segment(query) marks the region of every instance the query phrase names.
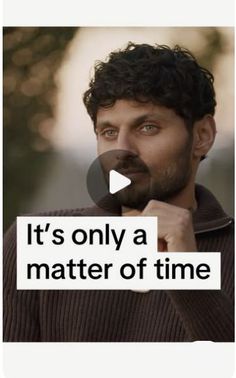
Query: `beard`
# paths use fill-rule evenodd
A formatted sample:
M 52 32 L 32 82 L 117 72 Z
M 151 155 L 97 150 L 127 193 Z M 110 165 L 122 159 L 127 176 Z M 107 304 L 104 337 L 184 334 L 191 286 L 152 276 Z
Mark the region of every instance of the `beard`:
M 185 188 L 189 181 L 191 174 L 191 169 L 190 165 L 187 160 L 182 162 L 175 163 L 167 168 L 161 170 L 150 176 L 147 173 L 145 178 L 144 178 L 143 182 L 135 182 L 128 187 L 122 190 L 115 194 L 116 199 L 117 199 L 121 206 L 140 210 L 144 209 L 150 200 L 157 200 L 165 202 L 172 198 L 181 191 Z
M 192 174 L 191 158 L 192 144 L 192 138 L 190 134 L 187 141 L 169 157 L 169 161 L 166 159 L 160 160 L 160 165 L 154 168 L 146 166 L 138 157 L 133 155 L 127 151 L 122 151 L 122 158 L 111 168 L 128 177 L 131 178 L 132 183 L 127 187 L 114 194 L 114 196 L 121 206 L 134 209 L 143 210 L 151 199 L 166 202 L 184 189 L 188 183 Z M 106 172 L 105 176 L 108 177 L 106 168 Z M 129 174 L 133 174 L 132 178 Z M 108 178 L 106 180 L 108 183 Z

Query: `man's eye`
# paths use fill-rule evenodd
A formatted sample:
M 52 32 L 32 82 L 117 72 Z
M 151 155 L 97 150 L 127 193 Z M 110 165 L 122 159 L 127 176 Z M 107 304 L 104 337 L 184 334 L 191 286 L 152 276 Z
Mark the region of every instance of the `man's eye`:
M 153 135 L 157 133 L 159 129 L 158 128 L 156 125 L 148 124 L 144 125 L 140 128 L 141 133 L 148 135 Z
M 113 129 L 106 129 L 102 131 L 101 135 L 108 139 L 115 138 L 117 135 L 117 130 Z

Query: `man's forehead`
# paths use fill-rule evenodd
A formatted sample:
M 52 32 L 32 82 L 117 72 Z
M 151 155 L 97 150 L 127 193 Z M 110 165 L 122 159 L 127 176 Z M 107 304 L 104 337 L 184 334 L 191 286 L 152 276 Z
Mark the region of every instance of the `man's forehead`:
M 118 122 L 134 122 L 135 120 L 140 121 L 150 118 L 162 120 L 168 120 L 175 115 L 174 111 L 163 106 L 154 104 L 150 102 L 139 102 L 132 100 L 117 100 L 113 105 L 105 107 L 101 107 L 98 109 L 96 126 L 100 127 L 106 124 Z

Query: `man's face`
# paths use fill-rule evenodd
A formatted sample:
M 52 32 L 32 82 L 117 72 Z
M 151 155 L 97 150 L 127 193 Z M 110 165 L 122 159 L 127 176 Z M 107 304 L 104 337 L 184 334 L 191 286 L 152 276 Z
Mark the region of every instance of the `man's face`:
M 96 130 L 99 155 L 112 150 L 110 158 L 108 154 L 103 155 L 108 157 L 107 161 L 102 162 L 104 170 L 108 173 L 110 169 L 114 169 L 130 178 L 133 184 L 116 194 L 122 205 L 133 208 L 144 208 L 150 199 L 154 199 L 165 201 L 172 197 L 183 189 L 189 182 L 192 172 L 192 137 L 187 130 L 183 119 L 174 113 L 174 111 L 165 107 L 148 103 L 142 103 L 131 100 L 117 100 L 113 106 L 99 109 L 97 115 Z

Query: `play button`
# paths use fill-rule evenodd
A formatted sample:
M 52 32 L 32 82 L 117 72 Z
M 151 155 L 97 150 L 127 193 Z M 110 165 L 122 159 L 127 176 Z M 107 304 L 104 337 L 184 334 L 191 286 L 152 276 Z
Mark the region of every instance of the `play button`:
M 133 208 L 136 208 L 141 202 L 146 200 L 146 195 L 148 194 L 150 185 L 150 178 L 149 171 L 145 163 L 136 155 L 130 151 L 122 150 L 111 150 L 99 155 L 92 163 L 89 168 L 87 175 L 87 189 L 90 196 L 94 203 L 99 207 L 117 214 L 117 209 L 125 206 Z
M 131 180 L 123 175 L 114 170 L 111 170 L 109 173 L 109 192 L 112 194 L 114 194 L 131 184 Z

